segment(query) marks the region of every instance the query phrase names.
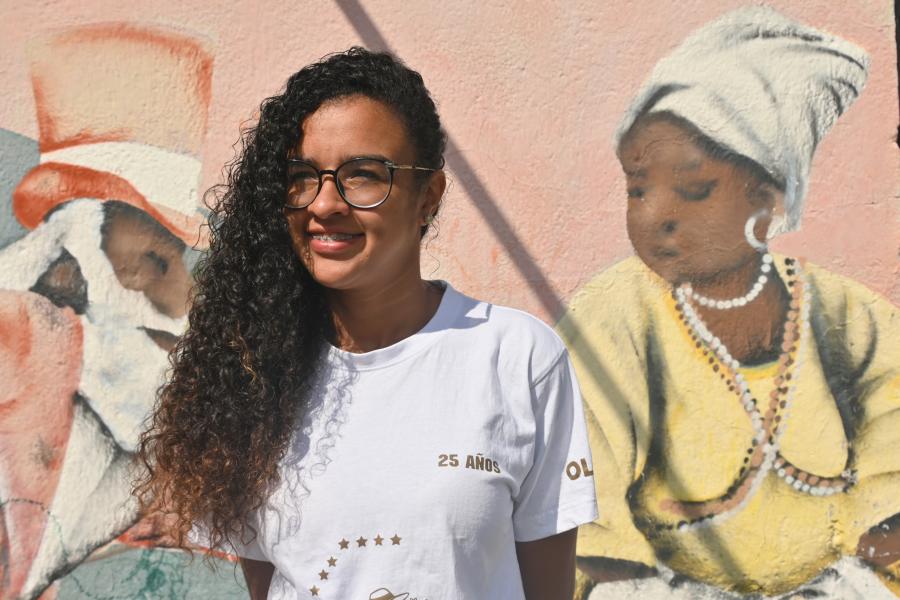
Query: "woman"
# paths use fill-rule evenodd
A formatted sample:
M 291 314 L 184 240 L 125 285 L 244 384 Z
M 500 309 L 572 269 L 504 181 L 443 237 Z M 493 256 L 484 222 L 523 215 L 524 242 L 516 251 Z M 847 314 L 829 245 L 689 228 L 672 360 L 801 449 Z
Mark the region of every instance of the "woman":
M 867 56 L 855 46 L 789 20 L 766 8 L 737 10 L 702 28 L 659 64 L 627 112 L 617 140 L 617 154 L 627 178 L 627 228 L 637 256 L 614 266 L 581 289 L 560 325 L 584 387 L 601 520 L 583 530 L 578 565 L 597 582 L 650 577 L 639 583 L 597 585 L 591 597 L 732 597 L 723 592 L 776 595 L 795 590 L 830 589 L 829 597 L 879 597 L 888 593 L 870 569 L 891 580 L 891 563 L 897 560 L 896 514 L 900 513 L 900 458 L 896 451 L 900 421 L 900 320 L 897 309 L 873 292 L 801 259 L 770 253 L 767 238 L 798 226 L 812 154 L 819 139 L 855 98 L 866 79 Z M 881 522 L 891 536 L 866 533 Z
M 524 313 L 467 298 L 444 282 L 422 280 L 419 271 L 420 244 L 439 209 L 446 182 L 442 169 L 445 135 L 422 78 L 389 55 L 355 48 L 303 68 L 289 79 L 284 93 L 264 101 L 258 126 L 247 136 L 213 220 L 210 251 L 199 269 L 189 329 L 173 352 L 173 369 L 140 447 L 149 472 L 138 489 L 146 503 L 155 498 L 172 517 L 180 546 L 196 524 L 196 539 L 239 555 L 253 598 L 566 598 L 573 594 L 575 529 L 597 515 L 579 393 L 564 346 L 551 330 Z

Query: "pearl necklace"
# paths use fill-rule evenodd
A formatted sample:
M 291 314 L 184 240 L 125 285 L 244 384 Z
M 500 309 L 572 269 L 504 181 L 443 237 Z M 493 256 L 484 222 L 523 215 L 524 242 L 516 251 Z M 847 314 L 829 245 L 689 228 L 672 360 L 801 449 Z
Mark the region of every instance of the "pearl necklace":
M 779 442 L 786 428 L 790 406 L 794 398 L 803 355 L 802 350 L 810 329 L 809 318 L 810 291 L 795 259 L 787 258 L 785 262 L 791 298 L 784 330 L 777 371 L 769 397 L 768 408 L 764 415 L 744 376 L 738 371 L 740 365 L 719 338 L 712 334 L 691 303 L 686 285 L 672 291 L 680 319 L 689 327 L 692 339 L 731 392 L 737 395 L 752 424 L 754 435 L 737 478 L 723 498 L 699 503 L 666 502 L 667 506 L 686 517 L 676 525 L 654 525 L 658 528 L 686 531 L 723 521 L 742 510 L 770 471 L 796 490 L 815 496 L 826 496 L 845 491 L 856 482 L 855 473 L 848 468 L 837 477 L 820 477 L 797 468 L 780 454 Z
M 745 295 L 735 298 L 724 300 L 718 300 L 707 297 L 694 291 L 689 283 L 682 286 L 687 296 L 692 299 L 702 306 L 721 310 L 745 306 L 757 298 L 768 281 L 768 273 L 772 270 L 773 257 L 767 252 L 763 254 L 760 270 L 761 272 L 757 279 Z

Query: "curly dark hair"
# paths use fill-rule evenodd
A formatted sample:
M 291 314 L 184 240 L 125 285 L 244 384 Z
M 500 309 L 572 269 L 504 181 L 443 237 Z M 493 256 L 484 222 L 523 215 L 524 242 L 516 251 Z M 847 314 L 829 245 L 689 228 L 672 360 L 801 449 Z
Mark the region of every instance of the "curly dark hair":
M 391 107 L 405 125 L 416 154 L 417 164 L 441 169 L 446 140 L 436 109 L 420 75 L 391 55 L 355 47 L 306 66 L 289 78 L 283 92 L 262 102 L 257 126 L 243 131 L 238 156 L 228 167 L 226 183 L 211 190 L 210 249 L 197 266 L 188 330 L 170 354 L 171 374 L 160 390 L 147 429 L 141 437 L 138 456 L 144 468 L 134 487 L 143 510 L 166 514 L 173 545 L 186 547 L 188 530 L 199 521 L 208 529 L 210 547 L 256 534 L 247 529 L 245 516 L 262 506 L 278 479 L 277 465 L 283 457 L 298 419 L 302 417 L 307 396 L 327 339 L 333 336 L 333 323 L 323 290 L 294 253 L 282 209 L 286 190 L 286 166 L 289 153 L 300 144 L 302 122 L 326 102 L 358 94 Z

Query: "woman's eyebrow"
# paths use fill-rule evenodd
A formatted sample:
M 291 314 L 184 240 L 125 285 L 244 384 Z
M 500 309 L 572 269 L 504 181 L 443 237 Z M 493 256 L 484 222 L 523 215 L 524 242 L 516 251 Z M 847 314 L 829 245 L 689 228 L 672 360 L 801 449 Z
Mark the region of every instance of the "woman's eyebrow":
M 719 183 L 719 179 L 708 179 L 710 180 L 693 181 L 686 185 L 687 188 L 692 189 L 699 187 L 708 188 L 710 191 L 716 187 Z M 686 187 L 684 185 L 679 185 L 679 189 L 683 189 Z
M 628 177 L 632 177 L 643 178 L 647 176 L 647 170 L 644 168 L 631 169 L 623 168 L 624 172 Z
M 686 172 L 694 172 L 700 170 L 703 164 L 703 159 L 696 159 L 694 160 L 688 161 L 680 164 L 673 167 L 673 171 L 677 173 Z
M 393 161 L 384 155 L 379 153 L 349 153 L 340 156 L 339 161 L 342 164 L 351 160 L 364 159 L 371 159 L 380 161 L 393 162 Z M 319 168 L 318 161 L 311 157 L 303 156 L 292 156 L 291 159 L 303 161 Z

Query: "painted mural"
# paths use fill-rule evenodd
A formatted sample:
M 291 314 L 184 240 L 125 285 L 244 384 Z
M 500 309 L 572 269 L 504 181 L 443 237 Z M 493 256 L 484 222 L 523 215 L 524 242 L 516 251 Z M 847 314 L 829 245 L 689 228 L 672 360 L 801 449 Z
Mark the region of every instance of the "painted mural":
M 595 581 L 589 599 L 816 597 L 867 600 L 900 596 L 900 310 L 858 282 L 815 265 L 815 257 L 778 254 L 768 246 L 777 235 L 799 228 L 804 212 L 813 155 L 822 137 L 863 92 L 870 64 L 863 48 L 759 6 L 732 11 L 697 30 L 656 65 L 626 111 L 616 136 L 617 157 L 626 176 L 627 230 L 635 255 L 605 270 L 580 290 L 559 326 L 572 349 L 586 399 L 601 519 L 579 533 L 579 567 Z
M 437 97 L 451 140 L 447 161 L 451 184 L 436 239 L 429 239 L 423 271 L 475 296 L 528 310 L 557 325 L 570 344 L 588 406 L 602 520 L 582 532 L 578 556 L 585 599 L 755 600 L 820 597 L 852 600 L 900 597 L 900 483 L 900 398 L 896 212 L 884 207 L 898 198 L 896 147 L 896 57 L 887 2 L 864 0 L 852 6 L 827 0 L 770 0 L 792 18 L 760 8 L 728 13 L 742 1 L 660 2 L 648 13 L 627 2 L 459 3 L 336 0 L 317 4 L 316 19 L 295 19 L 297 4 L 234 2 L 226 12 L 206 0 L 181 0 L 167 4 L 29 3 L 0 20 L 0 74 L 5 86 L 0 108 L 0 598 L 52 600 L 242 598 L 247 594 L 232 562 L 216 561 L 218 572 L 167 548 L 162 524 L 137 514 L 130 493 L 133 444 L 166 368 L 166 351 L 184 328 L 192 269 L 205 247 L 201 190 L 212 184 L 253 108 L 299 66 L 354 44 L 395 51 L 421 72 Z M 619 120 L 614 155 L 606 146 Z
M 182 556 L 151 548 L 166 541 L 154 519 L 140 520 L 131 496 L 132 458 L 139 432 L 167 366 L 167 352 L 185 327 L 192 264 L 205 243 L 197 190 L 210 94 L 212 58 L 199 43 L 183 35 L 122 24 L 108 24 L 65 29 L 35 40 L 29 50 L 39 136 L 34 161 L 11 192 L 9 205 L 15 223 L 4 226 L 4 246 L 0 251 L 0 553 L 0 598 L 189 597 L 192 576 Z M 84 568 L 64 576 L 86 560 Z

